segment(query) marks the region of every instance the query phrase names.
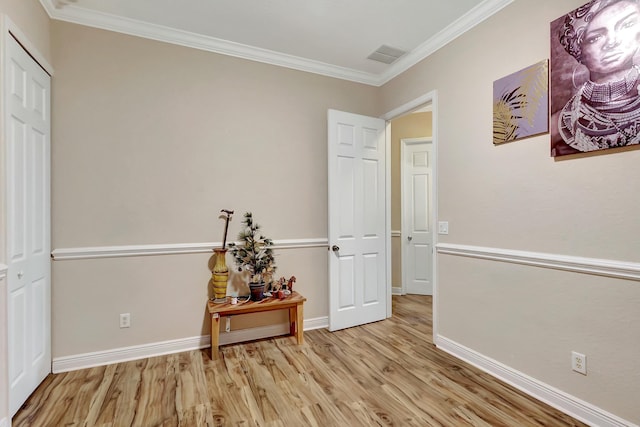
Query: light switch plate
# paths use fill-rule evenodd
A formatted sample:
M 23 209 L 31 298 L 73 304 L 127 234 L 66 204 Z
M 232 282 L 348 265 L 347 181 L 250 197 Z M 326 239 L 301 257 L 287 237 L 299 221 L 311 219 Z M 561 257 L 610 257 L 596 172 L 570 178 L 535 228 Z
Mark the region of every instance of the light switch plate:
M 449 232 L 449 226 L 448 221 L 442 221 L 438 222 L 438 234 L 445 235 L 447 235 Z

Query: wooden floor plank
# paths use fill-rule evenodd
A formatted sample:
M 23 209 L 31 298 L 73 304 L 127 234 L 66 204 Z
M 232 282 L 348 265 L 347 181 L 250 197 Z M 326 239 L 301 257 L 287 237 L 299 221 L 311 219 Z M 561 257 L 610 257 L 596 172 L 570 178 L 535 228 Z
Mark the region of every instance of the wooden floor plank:
M 14 427 L 82 426 L 87 427 L 202 427 L 238 426 L 242 427 L 359 426 L 447 427 L 452 426 L 585 426 L 567 415 L 527 396 L 510 386 L 436 348 L 432 341 L 431 297 L 417 296 L 393 297 L 393 318 L 383 321 L 331 333 L 324 329 L 305 332 L 305 344 L 298 346 L 294 337 L 280 337 L 220 347 L 220 359 L 211 361 L 206 350 L 181 353 L 48 376 L 11 421 Z

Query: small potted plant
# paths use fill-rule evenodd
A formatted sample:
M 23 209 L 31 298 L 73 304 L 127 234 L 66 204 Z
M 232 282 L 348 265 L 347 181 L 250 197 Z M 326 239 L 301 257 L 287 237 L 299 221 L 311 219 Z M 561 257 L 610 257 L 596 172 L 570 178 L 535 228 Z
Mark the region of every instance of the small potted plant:
M 272 240 L 260 234 L 260 226 L 254 222 L 251 212 L 245 213 L 243 222 L 244 228 L 238 235 L 239 243 L 229 243 L 230 252 L 237 266 L 239 271 L 248 271 L 250 275 L 250 281 L 251 299 L 255 301 L 262 300 L 265 287 L 265 281 L 270 280 L 276 269 L 274 256 L 272 248 L 273 244 Z

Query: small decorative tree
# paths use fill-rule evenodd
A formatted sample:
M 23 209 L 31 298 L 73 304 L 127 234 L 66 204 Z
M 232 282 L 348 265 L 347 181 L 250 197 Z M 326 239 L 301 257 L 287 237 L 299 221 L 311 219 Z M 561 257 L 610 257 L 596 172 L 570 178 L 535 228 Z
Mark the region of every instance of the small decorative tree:
M 243 222 L 244 228 L 238 235 L 239 244 L 229 242 L 230 252 L 240 271 L 247 271 L 251 274 L 250 282 L 253 284 L 263 283 L 266 279 L 271 277 L 276 270 L 275 261 L 272 248 L 273 244 L 272 240 L 260 234 L 260 226 L 254 222 L 251 212 L 245 212 Z

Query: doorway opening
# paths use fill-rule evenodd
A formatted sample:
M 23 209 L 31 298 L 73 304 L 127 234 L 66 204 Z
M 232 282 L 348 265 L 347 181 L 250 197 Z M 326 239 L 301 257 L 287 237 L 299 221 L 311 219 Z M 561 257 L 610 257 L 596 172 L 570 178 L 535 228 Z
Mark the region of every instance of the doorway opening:
M 396 118 L 391 121 L 391 216 L 392 294 L 403 295 L 409 293 L 427 295 L 432 294 L 432 280 L 433 275 L 432 262 L 433 198 L 433 121 L 431 103 Z
M 430 164 L 432 168 L 430 180 L 431 193 L 430 198 L 430 216 L 429 221 L 432 232 L 430 237 L 431 241 L 430 254 L 425 251 L 416 258 L 418 262 L 422 262 L 422 266 L 430 265 L 433 317 L 433 335 L 437 335 L 437 268 L 435 247 L 437 243 L 437 234 L 433 226 L 437 223 L 437 198 L 438 118 L 438 112 L 437 91 L 433 90 L 381 116 L 387 121 L 387 151 L 389 160 L 388 165 L 388 211 L 390 220 L 388 225 L 389 259 L 388 264 L 390 268 L 389 280 L 390 292 L 395 299 L 397 295 L 407 295 L 407 290 L 403 283 L 402 243 L 409 237 L 403 229 L 403 218 L 401 178 L 401 163 L 402 159 L 401 144 L 401 139 L 421 138 L 430 139 L 431 143 Z M 409 127 L 407 131 L 402 130 L 405 124 Z M 389 312 L 390 316 L 392 309 L 390 306 Z

